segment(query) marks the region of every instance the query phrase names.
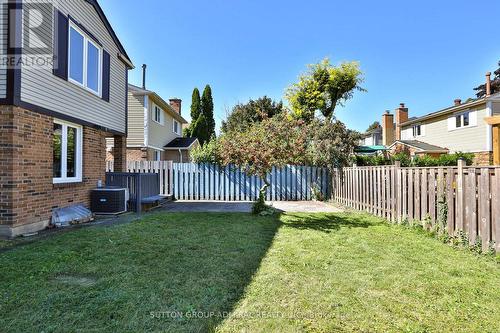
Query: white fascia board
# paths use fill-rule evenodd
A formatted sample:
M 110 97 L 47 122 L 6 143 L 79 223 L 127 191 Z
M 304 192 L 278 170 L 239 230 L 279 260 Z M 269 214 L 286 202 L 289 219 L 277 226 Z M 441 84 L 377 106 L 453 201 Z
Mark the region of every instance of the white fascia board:
M 149 121 L 149 97 L 148 95 L 144 95 L 144 146 L 148 146 L 149 138 L 149 129 L 148 131 L 149 125 L 148 127 Z

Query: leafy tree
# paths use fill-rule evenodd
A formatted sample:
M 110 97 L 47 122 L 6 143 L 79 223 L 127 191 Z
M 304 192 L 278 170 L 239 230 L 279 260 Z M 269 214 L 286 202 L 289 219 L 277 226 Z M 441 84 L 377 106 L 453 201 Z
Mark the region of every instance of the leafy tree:
M 201 112 L 204 116 L 206 120 L 207 126 L 207 140 L 212 137 L 215 133 L 214 107 L 212 95 L 212 91 L 210 85 L 206 85 L 201 98 Z
M 500 60 L 498 63 L 499 68 L 494 72 L 494 77 L 492 81 L 491 82 L 491 94 L 495 93 L 500 92 Z M 486 94 L 486 84 L 483 84 L 473 89 L 477 91 L 476 95 L 479 99 L 480 98 L 484 97 Z
M 253 123 L 260 122 L 265 118 L 270 118 L 284 111 L 283 102 L 275 102 L 270 97 L 265 96 L 255 100 L 250 99 L 247 103 L 234 106 L 231 113 L 228 117 L 227 120 L 222 122 L 222 132 L 225 133 L 229 131 L 243 131 L 248 129 Z
M 310 141 L 307 153 L 307 158 L 312 165 L 326 167 L 331 170 L 334 168 L 345 166 L 349 164 L 349 158 L 352 154 L 354 149 L 361 137 L 360 133 L 348 129 L 345 124 L 337 120 L 324 123 L 314 119 L 308 126 L 308 131 L 310 134 Z
M 247 131 L 242 132 L 236 131 L 229 131 L 220 138 L 220 154 L 223 165 L 234 165 L 245 170 L 247 174 L 257 176 L 262 180 L 264 184 L 260 191 L 258 203 L 261 205 L 264 200 L 266 191 L 270 184 L 267 178 L 267 174 L 271 171 L 273 167 L 282 167 L 288 164 L 304 164 L 307 150 L 307 138 L 308 134 L 303 125 L 303 121 L 295 119 L 284 114 L 281 114 L 272 118 L 265 118 L 262 122 L 256 123 L 249 127 Z
M 286 97 L 289 102 L 292 109 L 296 116 L 307 121 L 311 121 L 315 116 L 316 111 L 320 111 L 327 121 L 332 121 L 337 104 L 343 106 L 345 102 L 352 98 L 355 91 L 366 91 L 359 86 L 363 81 L 362 73 L 357 62 L 346 62 L 342 63 L 338 66 L 332 66 L 327 58 L 317 64 L 309 65 L 309 71 L 299 77 L 299 82 L 294 84 L 287 89 Z
M 381 127 L 380 123 L 377 121 L 374 122 L 370 125 L 366 131 L 367 132 L 369 132 L 373 130 L 377 129 Z

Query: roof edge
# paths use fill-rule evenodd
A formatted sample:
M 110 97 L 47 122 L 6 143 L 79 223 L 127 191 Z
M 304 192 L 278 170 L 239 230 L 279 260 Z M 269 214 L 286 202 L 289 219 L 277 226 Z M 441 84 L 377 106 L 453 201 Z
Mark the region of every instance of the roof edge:
M 103 22 L 110 35 L 120 51 L 121 55 L 125 59 L 120 59 L 126 64 L 129 69 L 135 68 L 123 45 L 117 36 L 115 32 L 105 14 L 97 0 L 84 0 L 88 3 L 93 6 L 96 11 Z

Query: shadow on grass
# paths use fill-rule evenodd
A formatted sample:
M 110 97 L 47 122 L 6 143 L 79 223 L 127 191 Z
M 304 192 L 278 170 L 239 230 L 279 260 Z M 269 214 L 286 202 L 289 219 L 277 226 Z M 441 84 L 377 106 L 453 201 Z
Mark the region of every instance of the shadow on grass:
M 237 304 L 266 254 L 281 223 L 278 216 L 256 217 L 249 214 L 197 213 L 159 213 L 130 224 L 106 228 L 90 228 L 78 230 L 0 254 L 2 291 L 0 327 L 7 328 L 2 332 L 33 331 L 64 331 L 68 322 L 74 331 L 136 331 L 201 332 L 212 331 Z M 73 283 L 91 278 L 92 284 Z
M 374 222 L 374 219 L 364 218 L 359 215 L 354 216 L 349 214 L 331 214 L 327 213 L 321 214 L 296 214 L 288 213 L 284 219 L 284 224 L 288 227 L 304 230 L 315 230 L 328 233 L 339 230 L 341 228 L 369 228 L 381 224 L 377 221 Z

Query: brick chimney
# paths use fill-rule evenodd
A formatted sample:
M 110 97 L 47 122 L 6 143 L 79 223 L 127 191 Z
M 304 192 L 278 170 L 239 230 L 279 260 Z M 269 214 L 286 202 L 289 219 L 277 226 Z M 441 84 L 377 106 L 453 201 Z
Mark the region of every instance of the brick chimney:
M 182 100 L 177 98 L 174 98 L 169 100 L 170 105 L 175 111 L 176 112 L 180 115 L 181 115 Z
M 454 101 L 454 105 L 457 106 L 461 105 L 461 101 L 462 103 L 461 99 L 455 99 Z
M 401 140 L 401 134 L 402 128 L 401 124 L 407 121 L 408 121 L 409 116 L 408 115 L 408 108 L 406 108 L 404 103 L 400 103 L 400 105 L 395 111 L 396 129 L 395 136 L 395 140 Z
M 486 97 L 489 97 L 491 94 L 491 72 L 487 72 L 486 75 Z
M 395 141 L 394 138 L 394 116 L 388 111 L 386 111 L 382 117 L 382 133 L 383 145 L 386 146 L 390 146 Z

